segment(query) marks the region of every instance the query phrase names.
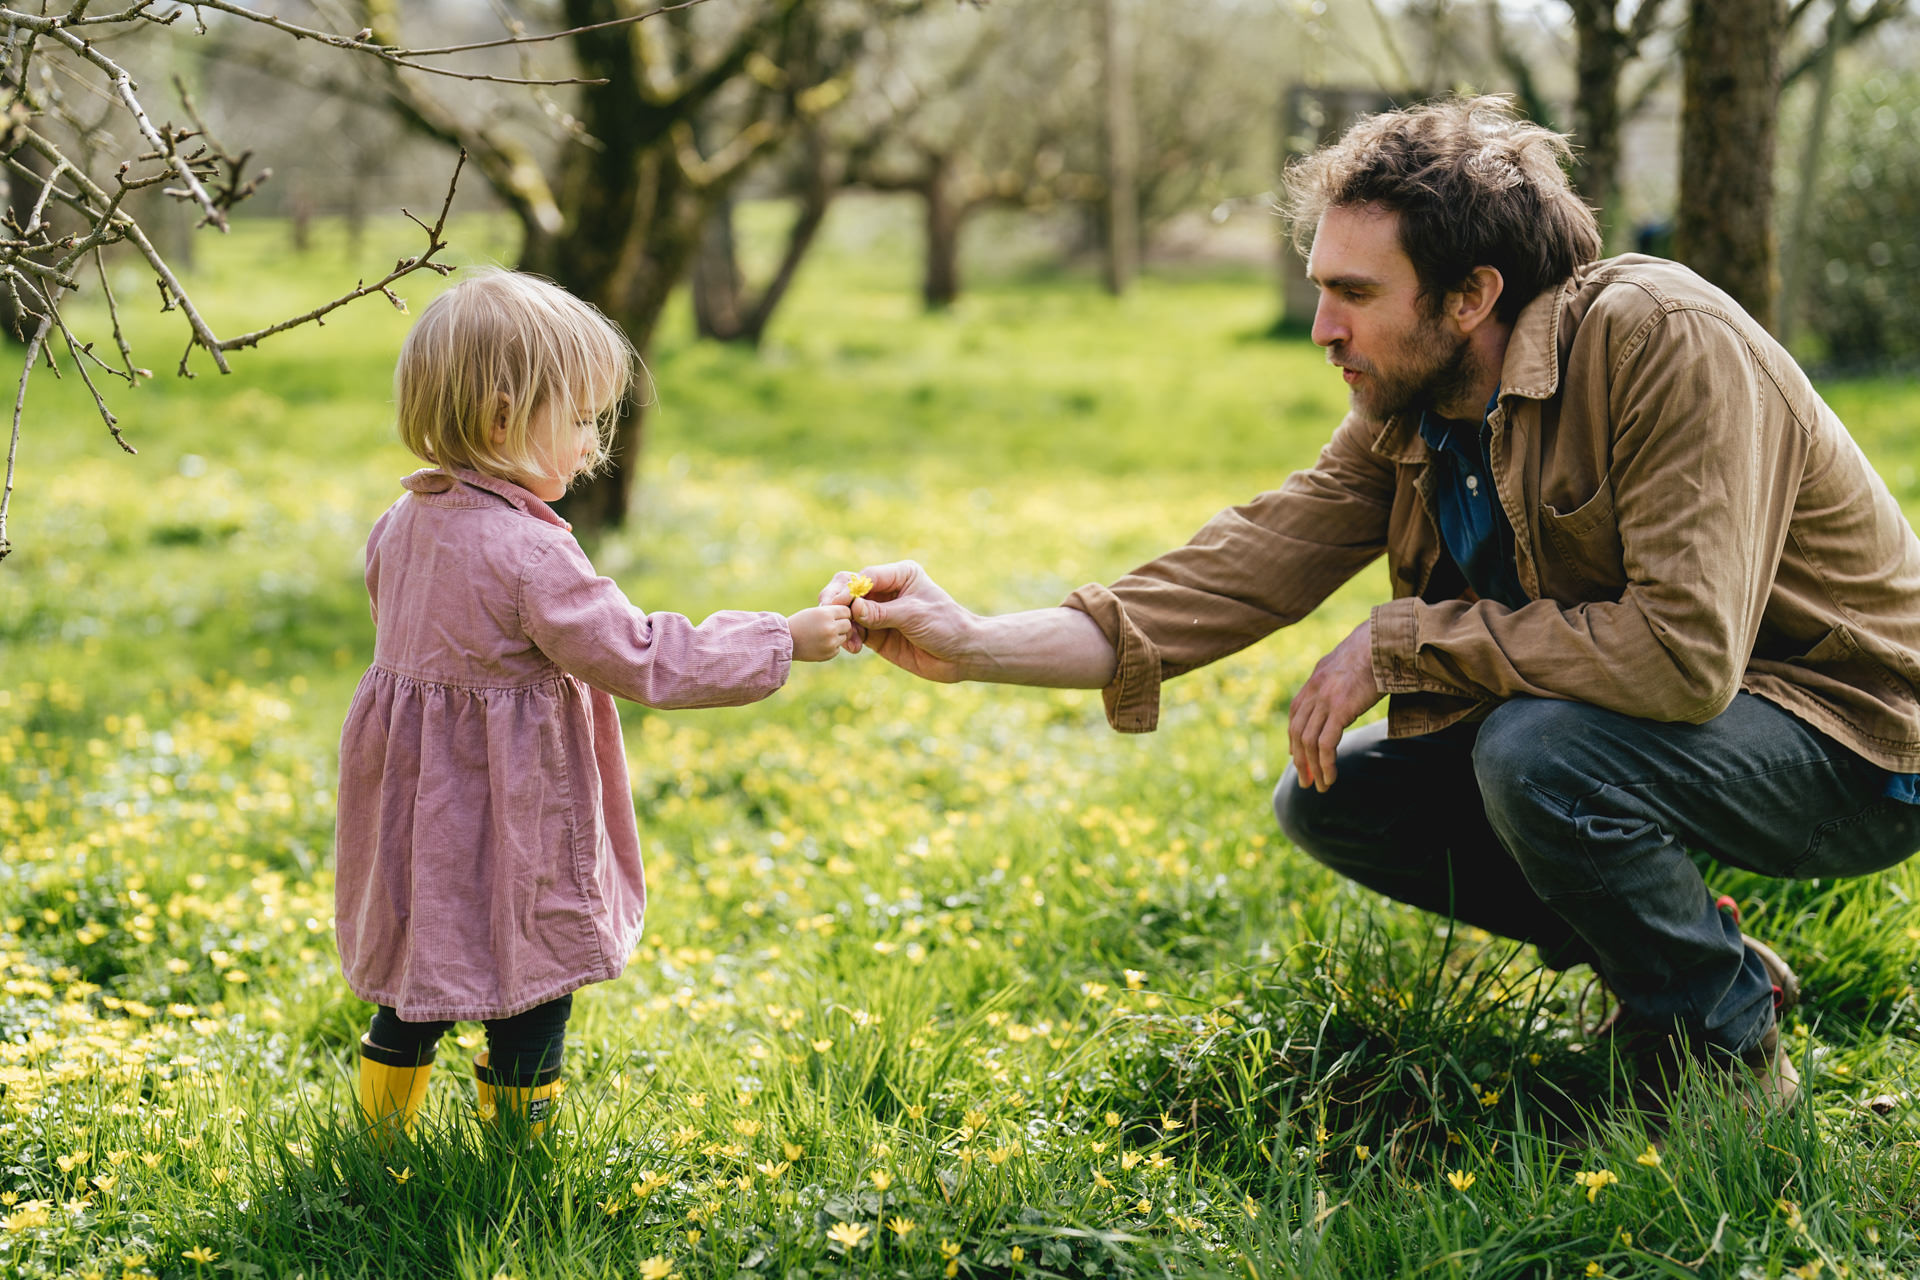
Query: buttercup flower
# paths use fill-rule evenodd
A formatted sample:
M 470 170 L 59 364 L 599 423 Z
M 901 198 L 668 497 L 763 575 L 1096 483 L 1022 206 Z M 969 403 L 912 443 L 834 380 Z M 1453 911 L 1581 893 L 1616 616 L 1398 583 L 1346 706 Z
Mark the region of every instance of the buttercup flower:
M 850 1251 L 864 1241 L 871 1229 L 863 1224 L 840 1222 L 827 1232 L 828 1239 L 839 1244 Z
M 852 598 L 857 599 L 864 597 L 873 589 L 874 584 L 871 578 L 863 574 L 854 574 L 846 584 L 846 588 Z
M 1617 1175 L 1606 1169 L 1589 1171 L 1580 1171 L 1575 1174 L 1575 1183 L 1587 1189 L 1587 1197 L 1590 1203 L 1594 1203 L 1600 1191 L 1618 1181 Z
M 674 1274 L 672 1262 L 662 1256 L 654 1255 L 644 1260 L 640 1265 L 640 1274 L 643 1280 L 668 1280 Z
M 1476 1175 L 1470 1172 L 1457 1170 L 1447 1173 L 1448 1182 L 1456 1191 L 1463 1192 L 1467 1191 L 1476 1182 Z
M 1646 1167 L 1659 1167 L 1662 1162 L 1661 1156 L 1655 1145 L 1649 1144 L 1645 1151 L 1636 1157 L 1636 1162 Z

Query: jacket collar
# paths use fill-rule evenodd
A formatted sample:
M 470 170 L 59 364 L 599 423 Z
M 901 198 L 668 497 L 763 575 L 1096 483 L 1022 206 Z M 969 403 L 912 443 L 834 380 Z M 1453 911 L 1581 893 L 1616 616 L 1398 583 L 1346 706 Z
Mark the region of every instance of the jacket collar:
M 1497 398 L 1551 399 L 1558 392 L 1561 373 L 1561 330 L 1568 296 L 1575 284 L 1571 279 L 1559 288 L 1542 292 L 1523 308 L 1512 329 L 1503 361 Z M 1374 452 L 1396 463 L 1417 463 L 1425 461 L 1429 450 L 1419 433 L 1420 413 L 1401 413 L 1386 420 L 1372 444 Z
M 454 493 L 460 484 L 494 495 L 522 513 L 565 530 L 571 530 L 571 525 L 555 513 L 549 505 L 525 488 L 507 480 L 467 468 L 422 468 L 403 478 L 402 484 L 409 492 L 420 495 Z M 461 503 L 456 500 L 455 505 L 481 505 L 477 503 Z

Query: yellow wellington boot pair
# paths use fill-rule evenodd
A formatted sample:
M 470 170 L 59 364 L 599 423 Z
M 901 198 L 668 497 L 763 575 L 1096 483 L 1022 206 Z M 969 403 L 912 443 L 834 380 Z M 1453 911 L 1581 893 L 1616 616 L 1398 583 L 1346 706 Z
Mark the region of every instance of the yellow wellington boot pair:
M 509 1083 L 490 1067 L 490 1054 L 484 1051 L 475 1058 L 475 1072 L 478 1114 L 483 1121 L 510 1133 L 522 1132 L 536 1137 L 546 1129 L 561 1088 L 558 1065 L 540 1072 L 533 1084 L 523 1085 Z
M 434 1059 L 413 1063 L 397 1052 L 380 1048 L 363 1037 L 361 1043 L 359 1102 L 366 1121 L 375 1131 L 389 1135 L 398 1130 L 411 1135 L 428 1089 Z M 489 1065 L 489 1054 L 483 1051 L 475 1060 L 478 1113 L 483 1122 L 536 1136 L 545 1130 L 561 1087 L 558 1066 L 542 1072 L 530 1086 L 506 1083 Z

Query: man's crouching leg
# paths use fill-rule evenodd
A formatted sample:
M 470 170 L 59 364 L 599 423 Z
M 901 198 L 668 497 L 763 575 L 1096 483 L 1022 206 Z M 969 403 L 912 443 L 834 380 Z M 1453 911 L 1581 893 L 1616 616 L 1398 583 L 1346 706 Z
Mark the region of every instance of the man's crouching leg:
M 1743 693 L 1720 715 L 1702 724 L 1650 722 L 1574 702 L 1517 698 L 1497 708 L 1483 724 L 1473 754 L 1474 772 L 1490 825 L 1545 903 L 1583 937 L 1630 1020 L 1643 1027 L 1672 1028 L 1691 1051 L 1710 1060 L 1745 1062 L 1766 1080 L 1778 1076 L 1773 985 L 1761 957 L 1745 944 L 1737 922 L 1717 907 L 1688 851 L 1704 851 L 1725 862 L 1775 876 L 1854 875 L 1902 860 L 1920 825 L 1884 794 L 1886 774 L 1768 702 Z

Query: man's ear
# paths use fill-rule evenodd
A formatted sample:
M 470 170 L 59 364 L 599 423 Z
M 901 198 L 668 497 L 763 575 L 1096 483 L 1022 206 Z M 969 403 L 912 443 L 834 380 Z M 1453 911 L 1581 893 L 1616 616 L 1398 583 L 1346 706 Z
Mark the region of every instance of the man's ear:
M 489 434 L 490 441 L 495 448 L 503 447 L 507 443 L 508 429 L 508 418 L 511 407 L 510 397 L 504 392 L 496 393 L 495 411 Z
M 1474 268 L 1459 288 L 1447 295 L 1446 310 L 1464 335 L 1472 333 L 1496 315 L 1498 302 L 1504 290 L 1504 279 L 1497 269 L 1485 265 Z

